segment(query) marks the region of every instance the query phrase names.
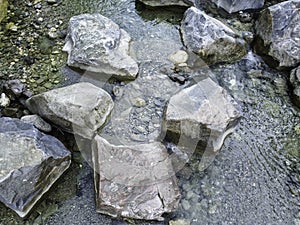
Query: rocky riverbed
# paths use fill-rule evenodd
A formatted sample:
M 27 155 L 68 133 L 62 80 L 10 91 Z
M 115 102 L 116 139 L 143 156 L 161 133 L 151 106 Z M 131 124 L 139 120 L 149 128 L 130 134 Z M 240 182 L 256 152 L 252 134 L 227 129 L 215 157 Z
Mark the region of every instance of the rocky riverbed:
M 44 117 L 52 126 L 52 131 L 45 125 L 47 133 L 58 138 L 72 154 L 72 162 L 69 169 L 55 182 L 26 218 L 22 219 L 4 204 L 0 203 L 0 224 L 10 225 L 17 224 L 171 224 L 300 224 L 300 159 L 299 79 L 299 22 L 299 1 L 289 1 L 286 6 L 275 5 L 283 1 L 257 1 L 253 5 L 241 0 L 239 7 L 227 5 L 229 1 L 216 1 L 216 5 L 208 1 L 171 1 L 172 7 L 149 7 L 135 0 L 75 1 L 47 0 L 29 1 L 8 1 L 8 9 L 5 13 L 6 1 L 1 1 L 0 56 L 0 92 L 6 93 L 1 96 L 1 116 L 20 117 L 34 112 Z M 112 178 L 113 167 L 108 172 L 100 169 L 100 177 L 92 170 L 102 165 L 100 159 L 95 160 L 94 154 L 106 154 L 113 149 L 128 149 L 133 152 L 147 147 L 135 147 L 148 143 L 162 146 L 156 157 L 165 157 L 165 151 L 174 156 L 171 160 L 175 171 L 171 186 L 176 192 L 170 207 L 159 204 L 158 213 L 173 211 L 165 215 L 163 222 L 136 220 L 122 217 L 114 218 L 96 212 L 121 214 L 135 208 L 122 201 L 120 210 L 101 209 L 111 193 L 111 188 L 119 178 Z M 107 76 L 99 77 L 95 71 L 81 70 L 67 66 L 68 54 L 62 51 L 71 17 L 86 13 L 99 13 L 111 20 L 131 37 L 129 53 L 139 68 L 136 80 Z M 233 133 L 226 138 L 221 150 L 209 151 L 209 138 L 204 138 L 192 152 L 185 151 L 186 143 L 192 140 L 185 137 L 194 134 L 191 123 L 179 122 L 186 129 L 176 127 L 172 119 L 184 120 L 184 115 L 197 115 L 189 110 L 198 104 L 201 115 L 207 115 L 205 121 L 209 121 L 212 110 L 205 111 L 210 105 L 215 106 L 219 116 L 218 106 L 228 110 L 228 119 L 223 127 L 222 133 L 237 125 Z M 86 88 L 90 95 L 85 95 L 86 101 L 80 102 L 61 97 L 73 92 L 77 97 L 83 94 L 74 87 L 64 93 L 59 91 L 59 87 L 78 82 L 89 82 L 95 84 Z M 74 134 L 89 133 L 83 137 L 90 139 L 100 127 L 99 134 L 111 143 L 95 138 L 109 146 L 103 153 L 94 147 L 92 155 L 87 147 L 91 143 L 86 139 L 66 133 L 73 123 Z M 62 120 L 61 114 L 66 103 L 75 111 L 88 106 L 91 118 L 97 118 L 99 109 L 106 117 L 99 124 L 82 116 L 73 121 L 74 112 L 70 110 Z M 227 93 L 240 115 L 236 114 L 227 101 L 215 102 L 205 89 L 209 85 L 214 86 L 210 82 L 220 85 L 220 93 Z M 98 105 L 90 103 L 95 97 L 95 85 L 109 97 L 109 110 L 105 111 Z M 172 201 L 172 195 L 160 190 L 152 197 L 161 201 L 168 196 Z M 184 110 L 187 105 L 187 110 L 174 117 L 166 110 L 178 107 Z M 217 122 L 227 117 L 226 113 L 211 122 L 211 130 L 218 129 Z M 138 213 L 145 219 L 160 218 L 154 213 L 145 217 L 145 210 Z M 201 116 L 193 120 L 197 120 L 197 132 L 205 123 Z M 271 34 L 287 45 L 281 45 L 267 37 Z M 186 89 L 190 98 L 178 102 L 174 96 L 187 96 Z M 280 11 L 288 18 L 278 24 Z M 133 181 L 131 172 L 122 178 Z M 49 98 L 58 103 L 50 105 L 48 100 L 37 100 Z M 160 1 L 144 1 L 150 4 L 160 5 Z M 101 188 L 93 186 L 107 187 L 101 199 Z M 232 49 L 220 49 L 223 42 Z M 140 218 L 132 210 L 129 217 Z M 278 31 L 281 25 L 286 28 L 286 33 Z M 114 102 L 114 111 L 110 112 L 112 105 L 109 95 Z M 126 161 L 119 164 L 128 166 L 128 171 L 132 170 Z M 230 50 L 238 52 L 233 55 L 227 55 Z M 140 159 L 134 163 L 150 163 Z M 162 168 L 171 168 L 168 161 Z M 204 85 L 200 90 L 191 87 Z M 204 23 L 208 29 L 199 29 Z M 34 95 L 25 105 L 25 99 Z M 170 134 L 174 129 L 178 135 Z M 165 145 L 158 144 L 154 141 L 158 140 Z M 45 112 L 47 108 L 54 115 Z M 45 92 L 53 88 L 55 92 Z M 267 29 L 262 28 L 275 23 Z M 283 9 L 287 9 L 289 13 L 284 13 Z M 162 121 L 167 121 L 165 128 Z M 169 99 L 173 105 L 168 106 Z M 191 97 L 196 93 L 198 98 Z M 106 121 L 108 114 L 111 119 Z

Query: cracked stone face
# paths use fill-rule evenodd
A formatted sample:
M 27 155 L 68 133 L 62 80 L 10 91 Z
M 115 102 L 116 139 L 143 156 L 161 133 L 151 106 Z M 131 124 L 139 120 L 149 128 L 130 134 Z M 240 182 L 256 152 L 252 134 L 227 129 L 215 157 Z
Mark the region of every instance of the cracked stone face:
M 206 63 L 211 64 L 222 62 L 232 62 L 237 60 L 243 57 L 246 53 L 246 42 L 235 32 L 230 28 L 224 24 L 220 21 L 208 15 L 204 12 L 194 7 L 191 7 L 186 11 L 183 19 L 181 23 L 181 31 L 183 36 L 183 40 L 188 49 L 194 52 L 200 56 Z
M 71 153 L 65 148 L 63 144 L 53 137 L 42 133 L 35 128 L 31 124 L 23 122 L 21 120 L 2 117 L 0 120 L 0 144 L 1 148 L 0 153 L 0 201 L 13 210 L 21 217 L 25 217 L 43 195 L 70 165 L 71 161 Z
M 124 145 L 119 146 L 110 144 L 103 137 L 96 136 L 93 142 L 92 148 L 93 158 L 95 190 L 96 192 L 96 206 L 98 212 L 110 215 L 114 217 L 121 216 L 139 219 L 154 220 L 163 220 L 162 214 L 176 210 L 180 198 L 180 194 L 175 175 L 166 148 L 160 142 L 153 142 L 148 144 Z
M 300 61 L 300 39 L 299 35 L 300 31 L 300 0 L 292 0 L 290 1 L 286 1 L 272 6 L 262 11 L 262 12 L 256 24 L 256 31 L 258 36 L 262 41 L 263 43 L 258 42 L 256 47 L 257 51 L 261 52 L 270 56 L 276 61 L 279 62 L 279 68 L 290 67 L 295 67 L 299 65 Z

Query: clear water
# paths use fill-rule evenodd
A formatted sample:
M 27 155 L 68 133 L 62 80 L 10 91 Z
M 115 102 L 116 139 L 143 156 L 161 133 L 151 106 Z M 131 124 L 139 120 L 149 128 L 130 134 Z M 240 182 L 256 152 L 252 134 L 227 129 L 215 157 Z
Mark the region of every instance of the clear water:
M 299 162 L 300 152 L 300 125 L 299 112 L 292 105 L 289 99 L 285 75 L 271 69 L 266 66 L 259 57 L 250 52 L 246 58 L 232 65 L 222 65 L 211 67 L 210 72 L 215 78 L 234 98 L 239 104 L 243 117 L 234 133 L 227 138 L 220 153 L 206 170 L 198 172 L 199 155 L 195 155 L 183 170 L 178 173 L 178 178 L 182 193 L 182 198 L 178 211 L 166 216 L 166 222 L 155 222 L 135 221 L 135 224 L 168 224 L 168 220 L 173 220 L 185 218 L 195 225 L 210 224 L 300 224 L 300 166 Z M 182 47 L 178 25 L 182 14 L 182 10 L 174 11 L 167 8 L 160 10 L 146 10 L 139 6 L 132 0 L 80 1 L 64 1 L 61 6 L 66 13 L 66 18 L 81 13 L 90 13 L 99 12 L 113 20 L 129 33 L 133 39 L 133 53 L 140 66 L 140 76 L 161 76 L 163 68 L 168 70 L 171 66 L 166 59 L 168 55 Z M 95 213 L 93 190 L 92 170 L 87 163 L 83 162 L 79 154 L 74 153 L 74 162 L 69 172 L 52 188 L 50 192 L 27 220 L 22 221 L 9 210 L 0 204 L 1 213 L 0 224 L 45 224 L 49 225 L 60 224 L 129 224 L 132 220 L 114 220 L 107 216 Z M 142 83 L 136 82 L 141 87 L 140 95 L 147 96 L 142 92 L 147 90 Z

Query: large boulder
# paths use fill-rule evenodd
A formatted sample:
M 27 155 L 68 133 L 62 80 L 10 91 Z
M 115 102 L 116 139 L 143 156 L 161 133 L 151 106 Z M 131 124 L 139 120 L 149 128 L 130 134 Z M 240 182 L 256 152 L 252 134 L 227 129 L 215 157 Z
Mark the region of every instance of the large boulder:
M 0 200 L 7 206 L 15 211 L 19 216 L 24 217 L 29 213 L 32 208 L 43 195 L 70 165 L 71 161 L 71 154 L 60 141 L 53 137 L 42 133 L 35 128 L 31 124 L 22 122 L 18 119 L 14 119 L 3 117 L 0 120 L 0 144 L 1 148 L 0 155 Z
M 250 0 L 252 1 L 246 0 L 212 0 L 217 6 L 222 8 L 228 12 L 228 13 L 232 13 L 245 10 L 252 9 L 258 9 L 263 7 L 264 5 L 264 0 Z
M 138 65 L 129 55 L 129 46 L 131 39 L 128 33 L 124 30 L 119 28 L 119 26 L 111 20 L 99 14 L 84 14 L 75 16 L 70 19 L 69 24 L 68 33 L 66 39 L 66 43 L 63 49 L 64 51 L 68 52 L 68 65 L 71 66 L 78 67 L 84 70 L 112 75 L 120 79 L 135 79 L 138 72 Z
M 300 66 L 291 71 L 290 77 L 290 81 L 292 85 L 293 90 L 292 91 L 292 97 L 297 106 L 300 107 Z
M 174 6 L 172 5 L 181 6 L 189 6 L 193 5 L 194 0 L 138 0 L 140 1 L 146 5 L 153 6 L 151 7 L 162 6 Z
M 113 101 L 110 95 L 102 89 L 90 83 L 83 82 L 56 89 L 33 96 L 26 101 L 27 106 L 31 112 L 37 114 L 59 126 L 59 127 L 68 132 L 72 132 L 85 138 L 92 139 L 97 130 L 103 127 L 113 108 Z
M 154 220 L 163 220 L 162 214 L 168 212 L 177 210 L 180 194 L 174 171 L 165 146 L 158 142 L 154 142 L 146 144 L 124 145 L 115 145 L 111 144 L 101 137 L 97 135 L 93 142 L 92 150 L 93 154 L 93 161 L 95 178 L 96 200 L 96 206 L 98 212 L 110 215 L 114 217 L 121 216 L 139 219 Z
M 256 24 L 256 32 L 258 37 L 255 48 L 258 53 L 266 55 L 272 57 L 278 64 L 279 62 L 278 68 L 292 67 L 296 67 L 300 62 L 300 39 L 299 35 L 300 31 L 300 0 L 290 0 L 272 6 L 262 11 L 262 12 Z
M 190 151 L 195 150 L 196 146 L 189 146 L 200 141 L 205 144 L 207 149 L 211 149 L 215 152 L 219 151 L 222 146 L 224 140 L 228 134 L 232 132 L 240 117 L 237 105 L 232 98 L 228 95 L 226 91 L 209 78 L 207 78 L 194 85 L 181 91 L 170 98 L 169 102 L 164 115 L 164 122 L 163 126 L 166 133 L 170 133 L 172 137 L 176 137 L 172 141 Z M 195 149 L 189 149 L 193 147 Z
M 246 54 L 246 43 L 240 36 L 227 26 L 221 22 L 209 16 L 204 12 L 194 7 L 191 7 L 186 11 L 183 19 L 181 25 L 181 30 L 183 37 L 184 44 L 192 51 L 200 56 L 206 63 L 211 64 L 222 62 L 230 62 L 238 60 Z

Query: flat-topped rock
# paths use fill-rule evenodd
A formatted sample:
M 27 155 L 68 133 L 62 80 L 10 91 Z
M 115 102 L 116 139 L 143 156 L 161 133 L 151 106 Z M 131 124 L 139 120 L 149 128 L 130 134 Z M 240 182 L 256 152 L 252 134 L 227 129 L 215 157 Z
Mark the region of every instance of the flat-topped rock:
M 68 86 L 52 90 L 33 96 L 26 101 L 27 106 L 31 112 L 39 115 L 57 125 L 61 128 L 69 132 L 72 132 L 86 138 L 91 139 L 97 131 L 98 129 L 102 128 L 107 120 L 114 106 L 111 96 L 104 90 L 90 83 L 82 82 L 83 83 L 78 83 Z
M 112 145 L 103 138 L 97 135 L 94 140 L 92 145 L 95 186 L 96 192 L 96 206 L 98 212 L 110 215 L 114 217 L 120 216 L 148 220 L 163 220 L 162 214 L 177 210 L 180 194 L 176 179 L 168 153 L 164 145 L 158 142 L 154 142 L 146 144 L 124 145 Z

